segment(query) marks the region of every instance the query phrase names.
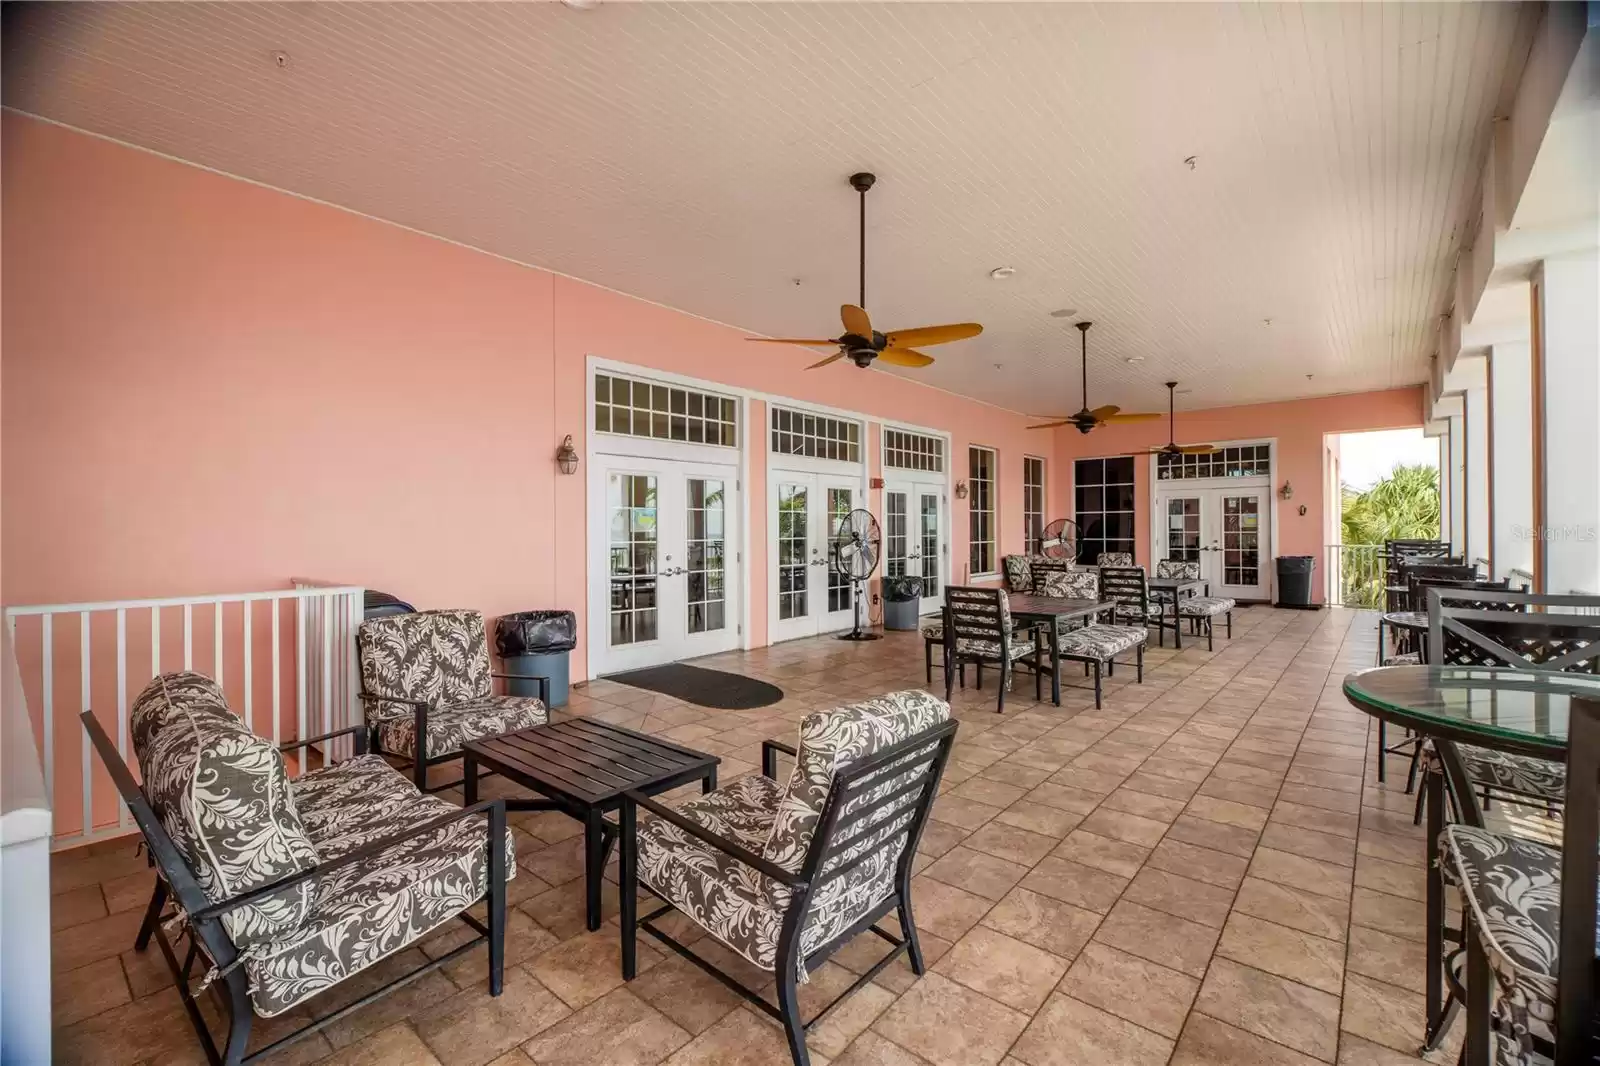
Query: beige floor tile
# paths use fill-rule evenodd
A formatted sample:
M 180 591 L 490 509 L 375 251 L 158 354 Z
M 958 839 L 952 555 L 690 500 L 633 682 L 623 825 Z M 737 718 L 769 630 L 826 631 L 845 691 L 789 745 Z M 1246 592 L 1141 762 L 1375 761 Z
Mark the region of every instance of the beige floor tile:
M 992 1066 L 1000 1061 L 1028 1023 L 1028 1016 L 1003 1005 L 938 974 L 932 972 L 908 992 L 873 1026 L 881 1035 L 921 1056 L 936 1066 Z
M 130 1001 L 132 997 L 119 958 L 101 959 L 78 969 L 51 974 L 52 1009 L 50 1022 L 56 1028 L 68 1026 Z
M 1086 816 L 1095 809 L 1103 798 L 1101 794 L 1073 787 L 1047 782 L 1030 791 L 1025 802 L 1035 802 L 1081 816 Z
M 1231 891 L 1185 877 L 1147 867 L 1140 872 L 1128 886 L 1124 898 L 1158 910 L 1207 925 L 1220 928 L 1224 923 L 1234 895 Z
M 1020 800 L 1027 793 L 1028 788 L 980 777 L 971 779 L 951 791 L 952 796 L 1002 809 L 1010 806 Z
M 1168 1037 L 1177 1037 L 1200 982 L 1195 978 L 1103 944 L 1091 942 L 1080 954 L 1060 986 L 1061 992 Z
M 1153 868 L 1175 873 L 1227 889 L 1235 889 L 1243 878 L 1249 862 L 1242 857 L 1166 838 L 1151 853 L 1147 864 Z
M 1062 843 L 1051 854 L 1056 858 L 1101 870 L 1126 878 L 1134 877 L 1150 853 L 1149 847 L 1104 836 L 1079 828 L 1068 835 Z
M 1345 959 L 1345 944 L 1339 941 L 1326 939 L 1244 914 L 1236 912 L 1230 916 L 1217 948 L 1217 954 L 1243 964 L 1337 995 L 1341 992 Z
M 590 1063 L 605 1063 L 609 1066 L 653 1066 L 691 1039 L 690 1035 L 626 989 L 617 989 L 539 1033 L 522 1045 L 524 1051 L 540 1066 L 583 1066 Z
M 1013 1048 L 1013 1058 L 1027 1066 L 1164 1066 L 1172 1050 L 1173 1041 L 1093 1006 L 1057 993 L 1034 1018 Z
M 1088 910 L 1104 913 L 1108 911 L 1129 883 L 1126 878 L 1100 870 L 1047 856 L 1021 881 L 1021 887 Z
M 1263 808 L 1230 800 L 1201 795 L 1196 795 L 1187 806 L 1186 813 L 1195 817 L 1252 830 L 1261 830 L 1267 822 L 1268 810 Z
M 836 1058 L 896 1000 L 896 993 L 873 981 L 850 994 L 823 1022 L 810 1030 L 807 1042 L 812 1051 Z M 802 1018 L 815 1018 L 821 1010 L 840 996 L 857 978 L 856 974 L 838 965 L 829 963 L 810 973 L 810 980 L 799 988 L 799 1002 Z
M 410 1024 L 402 1022 L 377 1031 L 321 1060 L 318 1066 L 441 1066 L 440 1062 Z
M 1086 818 L 1080 826 L 1080 830 L 1146 847 L 1153 847 L 1166 833 L 1168 823 L 1120 811 L 1107 809 L 1103 807 Z
M 1348 964 L 1350 971 L 1419 993 L 1425 992 L 1427 968 L 1424 942 L 1402 938 L 1357 924 L 1350 929 Z
M 1426 884 L 1424 867 L 1389 862 L 1361 854 L 1357 859 L 1355 874 L 1355 884 L 1361 887 L 1419 901 L 1426 900 Z
M 1186 799 L 1178 799 L 1140 791 L 1130 785 L 1125 785 L 1106 797 L 1102 805 L 1103 809 L 1122 811 L 1170 824 L 1183 811 Z
M 1272 813 L 1273 820 L 1286 824 L 1325 833 L 1353 838 L 1357 836 L 1359 820 L 1356 815 L 1297 804 L 1280 800 L 1274 807 Z
M 1259 835 L 1258 830 L 1206 820 L 1186 813 L 1177 818 L 1169 829 L 1165 839 L 1174 840 L 1242 857 L 1248 859 L 1253 852 Z
M 1241 885 L 1233 905 L 1235 911 L 1327 939 L 1344 940 L 1348 924 L 1349 907 L 1344 901 L 1331 897 L 1304 892 L 1289 886 L 1248 876 Z
M 919 931 L 925 931 L 953 942 L 961 937 L 981 919 L 991 906 L 991 901 L 981 896 L 924 876 L 913 878 L 911 894 L 915 924 Z
M 924 876 L 955 886 L 993 901 L 1002 898 L 1027 872 L 1030 867 L 977 851 L 963 845 L 954 848 L 925 869 Z
M 125 911 L 85 921 L 54 931 L 51 936 L 51 967 L 54 972 L 73 970 L 99 960 L 113 958 L 132 945 L 142 922 L 143 911 Z M 152 946 L 151 951 L 160 950 Z
M 363 1008 L 333 1023 L 323 1031 L 333 1047 L 343 1047 L 413 1016 L 423 1013 L 456 994 L 458 989 L 475 989 L 481 994 L 486 992 L 486 984 L 456 986 L 441 971 L 433 971 L 384 996 Z M 420 948 L 413 947 L 384 960 L 320 995 L 316 1001 L 319 1014 L 337 1010 L 424 964 L 427 957 Z
M 1069 967 L 1066 960 L 1022 941 L 980 925 L 958 941 L 936 966 L 935 970 L 970 988 L 1013 1008 L 1030 1014 L 1039 1008 Z
M 970 831 L 950 823 L 939 821 L 930 817 L 926 823 L 919 841 L 918 854 L 936 858 L 942 855 L 971 835 Z
M 698 1035 L 742 1004 L 740 998 L 697 966 L 683 958 L 673 957 L 639 975 L 626 986 L 628 990 L 691 1034 Z
M 1426 861 L 1426 848 L 1424 842 L 1412 837 L 1398 837 L 1372 830 L 1361 833 L 1357 848 L 1358 854 L 1404 865 L 1424 865 Z
M 1382 931 L 1390 935 L 1415 940 L 1426 940 L 1426 904 L 1422 901 L 1388 894 L 1357 886 L 1354 890 L 1351 911 L 1351 923 Z
M 1260 846 L 1288 853 L 1346 866 L 1355 866 L 1356 842 L 1348 837 L 1323 833 L 1303 827 L 1291 826 L 1283 822 L 1270 821 L 1260 840 Z
M 1249 867 L 1249 876 L 1286 885 L 1298 890 L 1345 900 L 1349 899 L 1351 891 L 1351 870 L 1347 867 L 1274 850 L 1264 846 L 1257 849 Z
M 1270 810 L 1276 799 L 1279 790 L 1277 785 L 1263 786 L 1211 775 L 1198 791 L 1200 795 L 1221 799 L 1225 799 Z
M 1034 945 L 1069 960 L 1076 956 L 1101 923 L 1101 915 L 1020 886 L 1007 894 L 982 920 L 982 925 Z
M 965 847 L 1030 868 L 1046 855 L 1057 843 L 1055 838 L 1014 826 L 1000 820 L 1006 812 L 974 833 L 964 843 Z M 1036 807 L 1049 812 L 1050 808 Z
M 757 1015 L 753 1008 L 743 1007 L 732 1012 L 664 1060 L 666 1066 L 741 1066 L 745 1064 L 778 1064 L 791 1062 L 787 1040 L 783 1030 L 771 1020 Z M 818 1052 L 810 1054 L 813 1066 L 829 1066 L 831 1060 Z
M 1196 1012 L 1190 1015 L 1168 1066 L 1317 1066 L 1318 1060 L 1284 1046 Z
M 623 984 L 620 967 L 620 948 L 617 931 L 606 925 L 594 933 L 585 933 L 542 953 L 527 964 L 529 971 L 571 1008 L 577 1010 Z M 660 953 L 650 946 L 648 937 L 640 937 L 638 944 L 639 969 L 643 971 L 660 959 Z
M 105 917 L 109 912 L 99 883 L 93 883 L 52 895 L 50 903 L 50 923 L 53 931 Z M 145 887 L 147 895 L 150 886 L 147 877 Z
M 910 1052 L 873 1032 L 869 1031 L 857 1038 L 843 1056 L 835 1060 L 835 1066 L 926 1066 L 926 1060 Z
M 1336 1053 L 1340 1010 L 1339 997 L 1219 957 L 1213 961 L 1195 1005 L 1199 1011 L 1235 1026 L 1331 1063 Z
M 1341 1028 L 1345 1031 L 1395 1050 L 1413 1052 L 1420 1046 L 1424 1027 L 1425 1009 L 1423 996 L 1351 972 L 1345 983 Z M 1458 1021 L 1457 1028 L 1464 1028 Z
M 1056 840 L 1062 838 L 1081 822 L 1084 815 L 1054 807 L 1034 800 L 1026 798 L 996 816 L 995 823 L 1008 825 Z
M 952 793 L 945 793 L 936 798 L 929 817 L 971 831 L 977 829 L 1001 812 L 1001 806 L 982 803 L 957 796 Z
M 1125 899 L 1118 902 L 1096 931 L 1094 940 L 1115 947 L 1144 959 L 1170 967 L 1197 978 L 1203 976 L 1219 935 L 1217 929 L 1181 918 Z
M 571 1013 L 567 1005 L 522 967 L 507 969 L 502 996 L 490 998 L 483 989 L 466 989 L 413 1019 L 417 1033 L 445 1066 L 461 1063 L 483 1063 L 522 1043 Z

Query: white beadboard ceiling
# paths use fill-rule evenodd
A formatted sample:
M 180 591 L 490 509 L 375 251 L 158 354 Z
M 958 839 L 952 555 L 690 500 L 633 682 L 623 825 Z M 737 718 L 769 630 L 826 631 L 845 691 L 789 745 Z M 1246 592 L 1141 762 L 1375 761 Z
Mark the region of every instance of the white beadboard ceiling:
M 1289 4 L 693 4 L 612 2 L 584 11 L 557 4 L 6 4 L 3 95 L 8 106 L 770 335 L 832 335 L 856 288 L 856 203 L 845 177 L 866 168 L 881 178 L 869 201 L 867 305 L 880 329 L 978 319 L 984 336 L 933 350 L 939 363 L 915 374 L 935 385 L 1025 412 L 1060 413 L 1079 407 L 1076 333 L 1050 311 L 1069 307 L 1090 320 L 1091 402 L 1163 410 L 1163 380 L 1180 379 L 1190 408 L 1389 387 L 1423 382 L 1462 235 L 1470 230 L 1492 120 L 1513 95 L 1540 7 L 1497 3 Z M 812 360 L 811 350 L 750 345 L 749 359 Z M 1017 269 L 1008 281 L 987 277 L 1002 264 Z M 817 373 L 856 373 L 843 361 Z

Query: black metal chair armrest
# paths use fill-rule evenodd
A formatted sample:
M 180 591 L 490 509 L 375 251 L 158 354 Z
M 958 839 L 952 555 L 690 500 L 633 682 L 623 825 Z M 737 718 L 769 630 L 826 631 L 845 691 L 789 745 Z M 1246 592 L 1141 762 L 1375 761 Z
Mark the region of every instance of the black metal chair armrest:
M 548 675 L 538 675 L 502 672 L 491 673 L 491 678 L 506 680 L 532 680 L 538 682 L 539 688 L 539 698 L 548 705 L 549 701 L 550 679 Z
M 369 727 L 363 724 L 280 745 L 278 749 L 281 754 L 304 748 L 316 743 L 347 735 L 355 735 L 355 755 L 366 754 Z
M 792 757 L 797 757 L 797 752 L 794 747 L 775 740 L 763 740 L 762 745 L 762 774 L 768 778 L 776 780 L 776 752 L 782 752 Z
M 779 883 L 792 888 L 805 888 L 809 883 L 795 874 L 690 820 L 671 808 L 635 791 L 624 792 L 625 797 L 651 813 Z
M 386 849 L 468 817 L 484 814 L 490 815 L 490 826 L 504 823 L 505 799 L 483 801 L 379 840 L 370 842 L 336 859 L 325 862 L 194 912 L 188 917 L 196 921 L 215 918 L 296 884 L 322 876 L 350 864 L 370 857 Z M 493 812 L 497 807 L 499 811 L 498 817 Z

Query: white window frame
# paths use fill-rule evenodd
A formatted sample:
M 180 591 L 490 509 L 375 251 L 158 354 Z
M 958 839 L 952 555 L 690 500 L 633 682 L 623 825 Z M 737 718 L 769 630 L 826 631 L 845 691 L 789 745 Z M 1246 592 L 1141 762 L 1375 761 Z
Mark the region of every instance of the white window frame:
M 1048 511 L 1048 463 L 1044 457 L 1025 454 L 1023 458 L 1023 503 L 1024 555 L 1032 555 L 1042 541 L 1042 534 Z M 1038 498 L 1038 508 L 1035 512 L 1029 509 L 1029 494 L 1033 486 L 1029 480 L 1029 466 L 1033 463 L 1038 463 L 1039 479 L 1037 484 Z M 1036 514 L 1038 521 L 1039 539 L 1035 541 L 1029 522 Z
M 887 477 L 891 471 L 909 477 L 930 476 L 942 480 L 949 472 L 952 464 L 950 434 L 942 432 L 908 428 L 894 423 L 880 423 L 880 464 Z M 940 445 L 940 469 L 934 470 L 894 465 L 889 462 L 890 449 L 887 437 L 891 432 L 938 441 Z
M 819 462 L 853 469 L 864 464 L 868 453 L 866 422 L 861 419 L 837 413 L 820 411 L 789 403 L 768 403 L 765 431 L 766 448 L 770 463 L 786 467 L 794 463 Z M 781 413 L 807 418 L 831 421 L 855 429 L 856 459 L 830 459 L 825 456 L 811 456 L 776 450 L 773 441 L 774 433 L 781 432 L 772 425 Z M 792 429 L 785 431 L 796 437 L 822 442 L 833 438 L 805 434 L 803 430 Z
M 1148 475 L 1149 485 L 1148 504 L 1150 543 L 1153 553 L 1158 537 L 1158 522 L 1164 517 L 1157 514 L 1157 496 L 1164 486 L 1176 486 L 1204 488 L 1246 488 L 1264 485 L 1268 489 L 1269 537 L 1269 553 L 1266 562 L 1268 602 L 1276 602 L 1276 560 L 1280 552 L 1280 439 L 1274 436 L 1214 442 L 1220 447 L 1266 444 L 1270 445 L 1269 474 L 1264 478 L 1260 476 L 1235 478 L 1187 479 L 1162 481 L 1158 479 L 1158 457 L 1153 455 L 1148 458 Z M 1296 493 L 1313 491 L 1310 485 L 1296 489 Z M 1315 490 L 1320 493 L 1326 490 L 1320 485 Z M 1301 504 L 1290 503 L 1297 510 Z
M 999 552 L 998 505 L 1000 488 L 999 451 L 993 447 L 969 442 L 967 467 L 968 499 L 968 580 L 986 579 L 999 576 L 1000 563 Z M 973 522 L 977 510 L 976 503 L 977 495 L 971 471 L 974 451 L 987 452 L 990 457 L 989 468 L 991 476 L 988 480 L 990 487 L 989 505 L 984 511 L 989 517 L 989 539 L 979 542 L 973 535 Z M 978 543 L 989 543 L 991 569 L 979 570 L 974 567 L 974 550 Z

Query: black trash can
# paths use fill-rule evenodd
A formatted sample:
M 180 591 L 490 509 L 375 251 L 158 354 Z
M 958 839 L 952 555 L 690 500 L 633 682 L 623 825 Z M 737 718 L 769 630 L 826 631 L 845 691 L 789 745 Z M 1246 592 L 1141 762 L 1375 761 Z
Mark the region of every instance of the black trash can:
M 504 661 L 506 672 L 549 677 L 548 703 L 553 707 L 562 707 L 568 702 L 569 682 L 569 655 L 576 643 L 576 624 L 574 612 L 565 610 L 532 610 L 500 616 L 496 624 L 496 651 Z M 509 694 L 520 696 L 536 696 L 540 694 L 537 682 L 512 680 L 507 682 Z
M 1278 599 L 1277 606 L 1293 608 L 1310 609 L 1316 606 L 1312 601 L 1311 594 L 1315 563 L 1314 556 L 1302 555 L 1298 556 L 1281 556 L 1276 559 Z

